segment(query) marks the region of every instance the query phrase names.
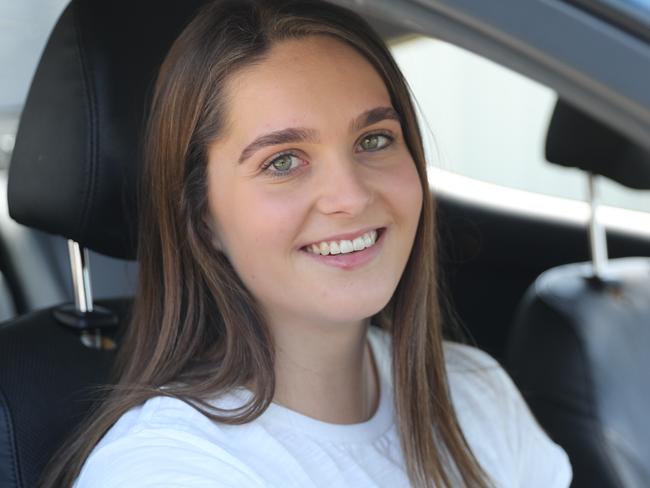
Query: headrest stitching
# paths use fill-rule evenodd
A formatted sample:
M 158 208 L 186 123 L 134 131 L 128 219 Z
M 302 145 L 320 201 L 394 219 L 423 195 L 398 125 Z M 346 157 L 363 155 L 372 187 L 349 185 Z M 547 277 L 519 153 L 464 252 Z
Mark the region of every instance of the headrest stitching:
M 90 183 L 82 185 L 86 192 L 83 196 L 83 203 L 80 207 L 80 213 L 76 235 L 83 241 L 88 219 L 90 214 L 90 205 L 94 202 L 93 197 L 96 192 L 97 180 L 96 176 L 97 156 L 97 133 L 98 129 L 97 125 L 97 102 L 92 83 L 92 70 L 85 52 L 85 41 L 81 24 L 81 13 L 79 12 L 81 1 L 74 4 L 73 16 L 75 31 L 84 91 L 89 125 L 89 135 L 87 164 L 84 165 L 84 174 L 86 181 Z

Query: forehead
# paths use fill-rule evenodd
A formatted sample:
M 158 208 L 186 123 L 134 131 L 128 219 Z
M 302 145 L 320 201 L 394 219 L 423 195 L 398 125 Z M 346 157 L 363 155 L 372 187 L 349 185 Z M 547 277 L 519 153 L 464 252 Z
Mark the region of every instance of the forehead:
M 275 45 L 263 61 L 245 68 L 232 76 L 226 85 L 228 103 L 227 108 L 230 132 L 252 132 L 281 129 L 288 126 L 312 127 L 318 130 L 343 126 L 348 127 L 350 120 L 367 110 L 379 106 L 391 106 L 390 97 L 383 81 L 370 63 L 354 49 L 340 41 L 324 36 L 313 36 L 302 39 L 283 41 Z

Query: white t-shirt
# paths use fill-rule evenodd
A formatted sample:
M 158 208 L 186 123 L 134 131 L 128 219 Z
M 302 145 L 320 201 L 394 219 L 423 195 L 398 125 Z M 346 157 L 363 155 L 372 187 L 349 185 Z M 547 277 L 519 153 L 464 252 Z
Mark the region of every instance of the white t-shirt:
M 350 425 L 329 424 L 300 414 L 274 403 L 257 419 L 246 425 L 231 426 L 215 423 L 184 402 L 166 397 L 155 397 L 124 414 L 97 445 L 87 460 L 75 484 L 75 488 L 126 488 L 167 487 L 172 488 L 274 487 L 278 488 L 341 487 L 409 487 L 395 423 L 390 370 L 390 340 L 385 333 L 371 326 L 369 336 L 380 378 L 380 399 L 376 413 L 366 422 Z M 445 354 L 452 399 L 463 432 L 476 458 L 498 488 L 565 488 L 570 484 L 571 468 L 566 454 L 546 436 L 534 419 L 511 380 L 494 359 L 476 348 L 445 342 Z M 251 393 L 242 389 L 214 400 L 217 407 L 228 408 L 240 406 Z

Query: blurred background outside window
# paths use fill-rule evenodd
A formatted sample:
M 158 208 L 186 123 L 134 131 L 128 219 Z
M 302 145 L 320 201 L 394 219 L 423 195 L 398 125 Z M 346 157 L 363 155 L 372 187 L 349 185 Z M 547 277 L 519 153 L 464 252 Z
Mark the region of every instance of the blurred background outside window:
M 435 168 L 506 187 L 575 200 L 586 200 L 586 176 L 579 170 L 552 165 L 544 159 L 545 134 L 557 97 L 555 92 L 544 86 L 488 60 L 442 41 L 421 37 L 413 37 L 392 43 L 391 48 L 410 85 L 420 112 L 421 125 L 429 164 Z M 650 191 L 634 191 L 604 179 L 599 179 L 602 203 L 611 206 L 650 212 Z

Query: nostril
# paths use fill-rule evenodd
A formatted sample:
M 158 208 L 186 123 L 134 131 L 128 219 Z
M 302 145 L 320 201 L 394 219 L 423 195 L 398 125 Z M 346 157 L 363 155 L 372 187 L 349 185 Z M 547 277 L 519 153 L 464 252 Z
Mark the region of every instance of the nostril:
M 351 168 L 341 168 L 337 170 L 333 169 L 329 176 L 328 181 L 323 181 L 320 187 L 320 193 L 318 201 L 318 207 L 320 211 L 326 214 L 337 214 L 359 215 L 370 205 L 373 200 L 373 194 L 372 190 L 364 179 Z

